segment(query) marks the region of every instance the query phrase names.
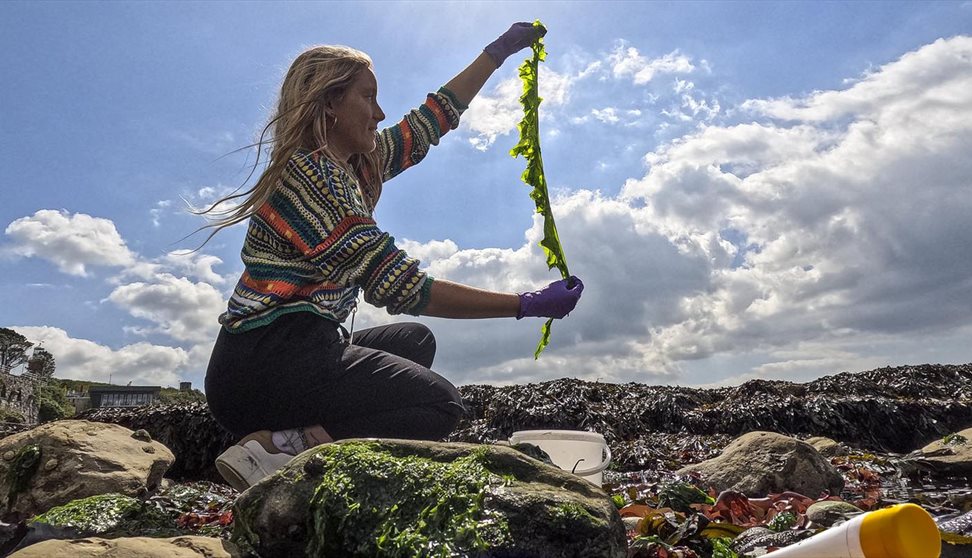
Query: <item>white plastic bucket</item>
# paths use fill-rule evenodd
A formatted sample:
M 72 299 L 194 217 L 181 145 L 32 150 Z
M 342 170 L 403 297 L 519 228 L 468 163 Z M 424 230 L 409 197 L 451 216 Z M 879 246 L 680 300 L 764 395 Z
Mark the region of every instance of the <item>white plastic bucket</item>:
M 611 452 L 603 436 L 596 432 L 565 430 L 531 430 L 514 432 L 509 440 L 511 445 L 526 443 L 538 446 L 549 455 L 553 463 L 562 469 L 571 472 L 600 487 L 602 483 L 602 471 L 607 468 L 611 461 Z

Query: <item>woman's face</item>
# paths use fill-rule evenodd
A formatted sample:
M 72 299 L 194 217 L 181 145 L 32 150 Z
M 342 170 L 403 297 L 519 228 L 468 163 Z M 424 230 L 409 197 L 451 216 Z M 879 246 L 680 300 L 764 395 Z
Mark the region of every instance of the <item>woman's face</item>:
M 358 74 L 341 99 L 331 104 L 332 113 L 337 120 L 327 131 L 328 145 L 334 155 L 345 161 L 353 154 L 368 153 L 376 148 L 376 132 L 378 123 L 385 119 L 385 115 L 377 103 L 377 81 L 372 69 L 366 69 Z

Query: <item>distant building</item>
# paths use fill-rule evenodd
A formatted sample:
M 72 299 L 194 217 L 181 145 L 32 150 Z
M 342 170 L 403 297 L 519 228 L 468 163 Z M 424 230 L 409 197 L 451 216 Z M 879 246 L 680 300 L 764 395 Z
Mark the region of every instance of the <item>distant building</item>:
M 116 407 L 132 407 L 149 405 L 160 401 L 161 386 L 123 386 L 109 385 L 107 386 L 91 386 L 88 391 L 91 408 Z
M 83 390 L 69 390 L 66 394 L 66 398 L 73 406 L 75 410 L 75 414 L 79 414 L 86 410 L 91 408 L 91 399 L 87 392 Z

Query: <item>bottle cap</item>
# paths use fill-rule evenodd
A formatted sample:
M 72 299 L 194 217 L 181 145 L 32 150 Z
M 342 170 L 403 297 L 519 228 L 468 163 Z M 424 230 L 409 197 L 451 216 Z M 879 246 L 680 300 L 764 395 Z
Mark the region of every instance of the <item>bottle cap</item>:
M 941 551 L 941 537 L 937 526 L 930 514 L 918 505 L 908 503 L 896 505 L 869 513 L 863 516 L 860 528 L 860 544 L 865 558 L 939 558 Z

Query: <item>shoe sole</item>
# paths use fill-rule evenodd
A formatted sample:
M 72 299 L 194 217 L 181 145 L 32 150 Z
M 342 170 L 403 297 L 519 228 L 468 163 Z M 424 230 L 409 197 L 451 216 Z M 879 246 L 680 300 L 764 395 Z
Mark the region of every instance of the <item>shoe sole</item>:
M 250 484 L 245 477 L 241 475 L 231 463 L 246 463 L 250 461 L 246 451 L 238 446 L 232 446 L 215 459 L 215 463 L 217 470 L 227 483 L 237 491 L 242 492 L 249 488 Z

